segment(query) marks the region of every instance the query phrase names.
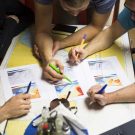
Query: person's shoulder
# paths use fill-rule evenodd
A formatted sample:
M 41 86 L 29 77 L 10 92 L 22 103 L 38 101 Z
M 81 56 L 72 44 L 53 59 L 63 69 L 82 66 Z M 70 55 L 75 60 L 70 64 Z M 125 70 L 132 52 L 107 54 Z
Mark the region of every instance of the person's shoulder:
M 94 5 L 95 10 L 100 13 L 106 13 L 112 10 L 113 7 L 116 1 L 117 0 L 91 0 L 90 3 Z
M 118 17 L 118 21 L 124 29 L 128 30 L 135 27 L 135 22 L 132 20 L 131 15 L 131 11 L 125 7 L 121 12 Z
M 91 0 L 96 4 L 103 5 L 108 4 L 115 3 L 116 0 Z
M 35 0 L 35 1 L 40 3 L 43 4 L 51 4 L 53 0 Z

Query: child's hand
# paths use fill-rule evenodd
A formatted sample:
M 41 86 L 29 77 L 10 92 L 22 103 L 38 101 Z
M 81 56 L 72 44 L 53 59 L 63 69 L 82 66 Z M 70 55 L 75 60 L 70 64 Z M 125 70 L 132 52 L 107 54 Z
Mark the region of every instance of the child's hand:
M 81 62 L 86 56 L 86 54 L 85 49 L 77 47 L 76 48 L 72 48 L 69 53 L 69 62 L 72 64 L 77 64 Z

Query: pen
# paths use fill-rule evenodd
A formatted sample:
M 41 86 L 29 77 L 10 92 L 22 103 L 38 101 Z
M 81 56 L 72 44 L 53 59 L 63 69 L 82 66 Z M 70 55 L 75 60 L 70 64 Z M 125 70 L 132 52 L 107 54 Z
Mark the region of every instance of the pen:
M 105 89 L 107 86 L 107 84 L 105 84 L 100 90 L 100 91 L 96 93 L 98 94 L 103 94 Z
M 71 93 L 71 91 L 69 91 L 66 98 L 68 100 L 69 97 Z
M 31 86 L 31 80 L 29 84 L 28 83 L 27 91 L 25 93 L 26 95 L 29 91 Z
M 54 65 L 50 63 L 49 66 L 58 73 L 61 74 L 62 74 L 60 70 L 58 69 L 60 68 L 58 68 Z M 64 79 L 65 79 L 71 83 L 73 82 L 67 77 L 68 76 L 63 75 Z
M 80 45 L 83 46 L 84 43 L 86 39 L 87 35 L 85 34 L 84 34 Z M 79 57 L 79 53 L 77 53 L 76 57 L 78 58 Z

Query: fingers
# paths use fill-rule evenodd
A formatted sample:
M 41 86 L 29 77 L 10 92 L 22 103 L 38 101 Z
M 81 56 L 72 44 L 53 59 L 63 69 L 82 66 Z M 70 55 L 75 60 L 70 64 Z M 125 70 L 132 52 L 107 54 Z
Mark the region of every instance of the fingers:
M 30 110 L 31 106 L 29 105 L 22 105 L 20 109 L 23 110 Z
M 43 69 L 43 74 L 45 78 L 45 79 L 50 80 L 54 82 L 56 82 L 63 79 L 63 75 L 59 73 L 56 72 L 58 71 L 56 71 L 51 67 L 49 65 L 50 63 L 57 67 L 59 68 L 57 69 L 59 69 L 61 73 L 63 73 L 64 67 L 61 63 L 60 61 L 56 60 L 50 60 L 52 61 L 48 62 L 47 66 L 46 64 L 45 67 Z
M 29 94 L 23 94 L 22 97 L 25 101 L 27 98 L 27 100 L 31 98 L 31 95 Z
M 64 67 L 60 61 L 56 61 L 56 66 L 59 67 L 59 68 L 62 74 L 64 71 Z
M 87 93 L 90 99 L 90 101 L 89 105 L 94 104 L 92 103 L 96 102 L 96 100 L 95 96 L 100 94 L 97 94 L 98 92 L 101 88 L 101 86 L 99 85 L 95 85 L 91 87 Z M 97 98 L 98 98 L 98 97 L 97 96 Z
M 45 71 L 43 73 L 46 80 L 48 80 L 54 82 L 61 80 L 63 78 L 62 74 L 60 77 L 58 73 L 58 76 L 57 73 L 52 74 L 54 73 L 50 73 L 50 70 L 49 73 Z
M 82 62 L 81 61 L 84 57 L 84 49 L 78 48 L 72 48 L 69 53 L 69 59 L 70 63 L 75 64 Z
M 30 105 L 31 103 L 30 99 L 31 95 L 29 94 L 20 94 L 16 96 L 14 96 L 14 98 L 13 102 L 17 102 L 19 106 L 20 105 Z

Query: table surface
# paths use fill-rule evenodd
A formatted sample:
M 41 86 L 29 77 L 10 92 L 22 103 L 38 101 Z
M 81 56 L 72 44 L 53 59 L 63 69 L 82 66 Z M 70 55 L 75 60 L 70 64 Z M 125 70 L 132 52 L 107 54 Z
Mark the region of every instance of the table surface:
M 133 118 L 135 118 L 133 114 L 134 114 L 135 110 L 135 104 L 116 104 L 107 106 L 102 109 L 98 110 L 99 109 L 92 109 L 90 110 L 83 107 L 85 106 L 84 102 L 80 101 L 79 102 L 79 106 L 80 110 L 78 115 L 80 115 L 83 122 L 87 124 L 86 125 L 91 127 L 90 130 L 90 132 L 94 133 L 94 135 L 104 132 L 108 130 L 126 122 Z M 128 35 L 127 33 L 122 36 L 122 43 L 125 49 L 124 52 L 124 57 L 126 65 L 125 72 L 126 70 L 127 75 L 131 81 L 134 81 L 134 75 L 131 56 L 129 43 L 128 39 Z M 7 64 L 8 59 L 15 46 L 16 39 L 19 37 L 15 37 L 13 41 L 2 63 L 0 68 L 5 68 Z M 0 88 L 0 104 L 3 104 L 5 100 L 3 94 L 1 86 Z M 3 132 L 6 121 L 4 121 L 4 122 L 0 124 L 0 131 Z M 96 114 L 96 117 L 93 116 Z M 128 117 L 127 114 L 130 114 Z M 85 116 L 84 114 L 85 111 Z

